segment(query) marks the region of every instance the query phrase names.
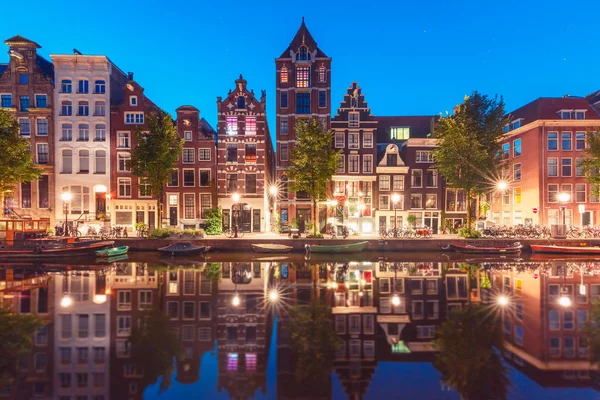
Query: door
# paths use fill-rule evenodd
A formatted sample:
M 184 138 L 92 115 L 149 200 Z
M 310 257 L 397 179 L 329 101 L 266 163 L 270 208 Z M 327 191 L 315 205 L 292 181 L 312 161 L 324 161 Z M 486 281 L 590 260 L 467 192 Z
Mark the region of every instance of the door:
M 144 211 L 136 211 L 136 223 L 144 223 L 145 213 Z
M 156 224 L 155 219 L 156 219 L 156 215 L 155 211 L 149 211 L 148 214 L 148 227 L 150 230 L 156 228 Z
M 241 211 L 239 223 L 239 229 L 244 232 L 251 232 L 252 207 L 247 204 L 241 204 Z
M 592 224 L 592 218 L 591 211 L 587 211 L 582 214 L 582 226 L 587 226 Z
M 170 206 L 169 209 L 169 225 L 174 226 L 176 226 L 178 218 L 177 217 L 177 206 Z
M 223 230 L 229 229 L 231 225 L 230 222 L 230 210 L 223 210 L 222 215 L 222 224 Z
M 307 230 L 308 226 L 310 223 L 310 209 L 297 209 L 296 213 L 299 232 L 304 232 Z
M 261 210 L 259 209 L 254 209 L 252 215 L 253 213 L 253 229 L 252 227 L 253 232 L 260 232 L 261 228 Z
M 319 205 L 318 211 L 319 219 L 319 230 L 321 233 L 325 233 L 326 226 L 327 220 L 327 206 L 325 205 Z
M 95 195 L 96 199 L 95 204 L 96 202 L 96 207 L 95 207 L 97 215 L 98 214 L 105 214 L 106 212 L 106 193 L 104 192 L 97 192 Z

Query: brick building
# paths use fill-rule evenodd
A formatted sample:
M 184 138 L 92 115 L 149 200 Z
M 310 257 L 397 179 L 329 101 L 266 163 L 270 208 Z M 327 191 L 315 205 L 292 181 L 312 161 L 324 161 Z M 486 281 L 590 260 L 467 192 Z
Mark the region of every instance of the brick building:
M 559 193 L 567 193 L 570 199 L 566 203 L 565 225 L 594 225 L 599 224 L 600 201 L 596 193 L 591 192 L 589 183 L 578 163 L 585 157 L 586 131 L 600 126 L 600 118 L 586 98 L 565 96 L 560 98 L 539 98 L 511 113 L 511 121 L 505 128 L 506 133 L 502 142 L 503 173 L 497 178 L 506 182 L 508 187 L 504 192 L 496 191 L 492 196 L 490 216 L 496 223 L 506 225 L 532 223 L 545 225 L 562 224 L 561 204 L 559 200 Z M 533 207 L 539 210 L 537 214 L 533 214 Z
M 262 91 L 260 99 L 256 98 L 253 90 L 247 89 L 247 81 L 240 75 L 234 90 L 230 90 L 226 98 L 217 97 L 218 117 L 218 149 L 216 162 L 218 174 L 217 179 L 217 189 L 219 205 L 223 208 L 223 224 L 225 229 L 237 223 L 242 232 L 265 232 L 270 215 L 269 185 L 272 181 L 272 162 L 270 157 L 273 155 L 272 144 L 266 117 L 266 91 Z M 235 204 L 233 194 L 239 195 L 239 202 Z
M 36 43 L 21 36 L 15 36 L 4 41 L 9 48 L 9 64 L 0 64 L 0 108 L 10 111 L 19 123 L 21 136 L 29 140 L 34 162 L 43 168 L 43 174 L 37 182 L 21 182 L 12 193 L 4 194 L 3 215 L 9 216 L 54 219 L 52 209 L 56 208 L 54 196 L 55 177 L 54 134 L 53 99 L 54 83 L 54 69 L 52 64 L 36 52 L 41 47 Z
M 277 174 L 277 183 L 280 189 L 277 201 L 278 210 L 282 224 L 286 225 L 295 219 L 300 223 L 308 223 L 311 218 L 311 205 L 309 197 L 304 193 L 295 193 L 288 190 L 288 178 L 285 172 L 290 165 L 290 153 L 293 148 L 295 140 L 295 122 L 301 119 L 315 118 L 322 123 L 325 129 L 329 129 L 331 109 L 331 59 L 317 45 L 302 19 L 301 26 L 285 51 L 275 60 L 276 72 L 276 110 Z

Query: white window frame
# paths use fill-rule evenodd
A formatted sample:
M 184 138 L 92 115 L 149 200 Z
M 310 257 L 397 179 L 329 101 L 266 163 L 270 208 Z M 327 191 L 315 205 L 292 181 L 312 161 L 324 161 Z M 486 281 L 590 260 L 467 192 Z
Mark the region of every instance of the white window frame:
M 194 164 L 195 162 L 195 152 L 193 148 L 183 148 L 182 151 L 181 155 L 181 159 L 183 164 Z M 192 156 L 187 158 L 192 160 L 190 161 L 186 161 L 184 155 L 184 153 L 191 154 L 191 155 Z
M 335 146 L 335 148 L 345 148 L 345 133 L 343 132 L 335 132 L 334 140 Z M 341 140 L 338 140 L 338 138 L 341 138 Z
M 373 142 L 374 136 L 372 132 L 364 132 L 363 135 L 363 148 L 373 148 Z M 366 141 L 366 140 L 367 137 L 371 137 L 370 144 Z
M 373 155 L 369 154 L 364 154 L 363 157 L 363 173 L 365 174 L 369 174 L 373 173 Z M 371 169 L 367 170 L 366 165 L 366 161 L 369 160 L 370 160 L 370 168 Z
M 210 148 L 198 148 L 198 161 L 211 161 L 212 156 L 211 152 L 212 153 Z M 203 152 L 205 151 L 208 150 L 208 158 L 205 159 L 200 157 L 201 151 Z
M 360 126 L 360 113 L 358 112 L 349 112 L 348 119 L 348 127 L 352 128 L 356 128 Z M 354 116 L 356 116 L 356 119 L 353 119 Z
M 193 132 L 191 131 L 184 131 L 184 141 L 192 141 L 193 139 Z
M 117 177 L 117 197 L 120 198 L 131 198 L 132 186 L 131 178 L 123 178 L 119 177 L 118 179 Z M 121 182 L 128 182 L 129 184 L 129 195 L 123 194 L 122 196 L 121 191 Z
M 351 174 L 359 174 L 361 169 L 360 160 L 360 155 L 356 154 L 350 154 L 348 157 L 348 173 Z M 357 167 L 355 171 L 352 171 L 350 167 L 351 165 L 351 161 L 354 157 L 357 161 L 356 162 Z

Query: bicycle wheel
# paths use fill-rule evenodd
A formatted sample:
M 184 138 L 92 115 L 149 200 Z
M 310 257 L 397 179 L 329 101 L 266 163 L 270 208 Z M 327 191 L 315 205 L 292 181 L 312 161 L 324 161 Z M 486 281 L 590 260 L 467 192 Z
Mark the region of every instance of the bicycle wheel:
M 242 238 L 244 236 L 244 232 L 240 230 L 238 230 L 238 238 Z

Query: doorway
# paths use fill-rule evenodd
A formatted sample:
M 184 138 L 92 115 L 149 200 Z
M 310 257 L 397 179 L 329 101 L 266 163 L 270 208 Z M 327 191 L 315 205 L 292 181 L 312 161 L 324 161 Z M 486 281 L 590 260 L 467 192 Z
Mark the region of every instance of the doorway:
M 156 222 L 155 224 L 156 215 L 155 211 L 149 211 L 148 214 L 148 229 L 151 230 L 156 228 Z
M 585 226 L 592 225 L 592 213 L 591 211 L 587 211 L 582 214 L 582 226 Z
M 296 215 L 299 232 L 301 232 L 301 233 L 306 231 L 310 222 L 310 218 L 311 210 L 309 209 L 297 209 L 296 211 Z
M 106 212 L 106 192 L 96 192 L 95 197 L 96 202 L 95 200 L 96 205 L 95 209 L 97 214 L 105 214 Z
M 261 210 L 259 209 L 254 209 L 252 210 L 253 218 L 252 216 L 253 222 L 253 229 L 252 227 L 253 232 L 260 232 L 261 228 Z
M 177 217 L 177 206 L 170 206 L 169 209 L 169 225 L 172 226 L 176 226 L 178 218 Z

